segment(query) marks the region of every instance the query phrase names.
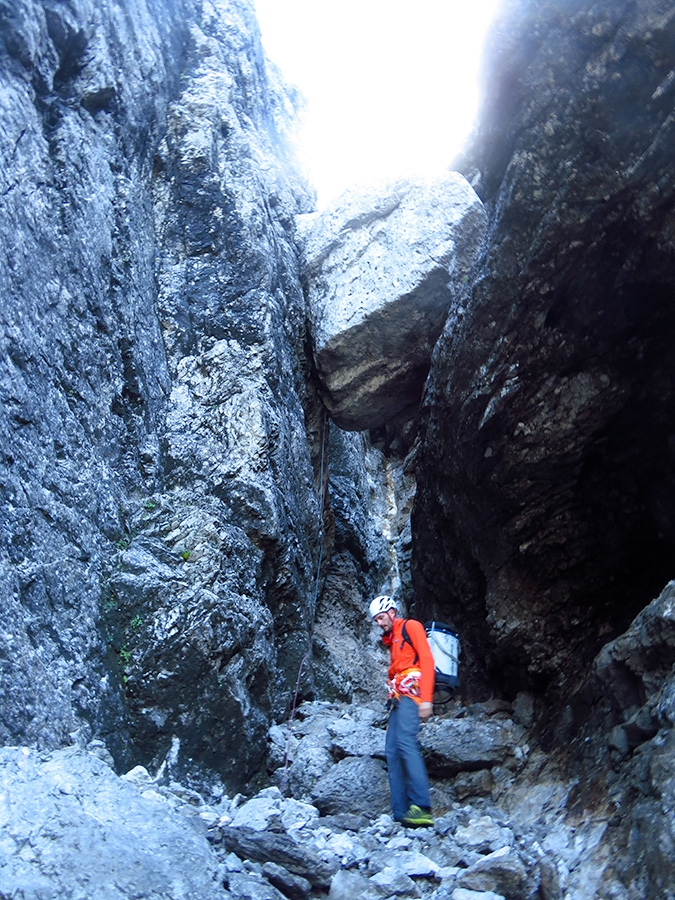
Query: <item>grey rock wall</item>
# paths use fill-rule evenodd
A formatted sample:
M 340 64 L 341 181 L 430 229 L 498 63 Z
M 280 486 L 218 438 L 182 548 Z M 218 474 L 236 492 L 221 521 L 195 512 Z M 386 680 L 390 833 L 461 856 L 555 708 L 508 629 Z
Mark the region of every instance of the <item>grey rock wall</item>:
M 410 569 L 410 511 L 415 488 L 414 475 L 405 472 L 402 461 L 374 447 L 367 432 L 346 432 L 331 424 L 327 446 L 328 478 L 326 488 L 326 554 L 317 605 L 313 641 L 313 654 L 318 696 L 331 699 L 369 698 L 382 692 L 385 681 L 384 656 L 378 647 L 381 636 L 367 614 L 369 599 L 383 592 L 395 595 L 402 611 L 412 597 Z
M 159 411 L 169 385 L 158 322 L 154 310 L 153 229 L 148 180 L 170 89 L 175 86 L 186 50 L 185 5 L 170 7 L 140 4 L 127 14 L 115 5 L 22 3 L 2 5 L 2 281 L 3 681 L 3 739 L 58 743 L 77 727 L 79 706 L 89 716 L 119 716 L 121 705 L 106 676 L 98 627 L 100 586 L 104 565 L 115 556 L 117 542 L 124 539 L 124 508 L 128 493 L 145 485 L 143 452 L 151 463 L 148 493 L 157 485 Z M 126 66 L 122 47 L 132 47 Z
M 159 764 L 169 753 L 174 772 L 213 771 L 239 784 L 257 770 L 270 717 L 287 707 L 300 660 L 309 648 L 321 527 L 317 454 L 320 410 L 312 395 L 305 351 L 305 311 L 292 242 L 293 214 L 310 209 L 311 198 L 292 162 L 286 139 L 295 101 L 263 58 L 252 6 L 246 2 L 42 2 L 0 3 L 1 200 L 0 434 L 2 495 L 0 740 L 49 747 L 103 736 L 119 764 Z

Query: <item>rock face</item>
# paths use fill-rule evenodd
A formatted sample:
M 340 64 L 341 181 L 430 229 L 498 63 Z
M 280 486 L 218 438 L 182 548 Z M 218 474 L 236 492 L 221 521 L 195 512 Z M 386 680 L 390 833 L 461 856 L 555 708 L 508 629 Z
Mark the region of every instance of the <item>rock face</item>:
M 670 5 L 655 1 L 640 4 L 508 3 L 487 51 L 489 92 L 473 149 L 462 166 L 487 207 L 489 222 L 483 252 L 438 343 L 425 395 L 417 498 L 413 515 L 414 567 L 419 617 L 447 618 L 463 633 L 465 672 L 477 692 L 486 679 L 511 694 L 524 687 L 559 687 L 577 681 L 605 640 L 621 632 L 672 575 L 675 511 L 672 407 L 675 385 L 670 347 L 675 329 L 675 262 L 672 251 L 675 225 L 672 98 L 675 57 L 675 26 Z
M 0 740 L 50 747 L 103 736 L 120 765 L 169 759 L 175 771 L 214 772 L 232 782 L 248 779 L 262 761 L 270 716 L 288 704 L 300 661 L 309 649 L 321 531 L 315 435 L 321 415 L 307 377 L 304 304 L 292 235 L 294 213 L 310 209 L 311 200 L 289 157 L 285 137 L 293 102 L 264 61 L 252 7 L 248 2 L 197 3 L 168 0 L 49 3 L 0 3 L 1 205 L 0 440 L 2 495 Z
M 672 859 L 675 852 L 675 831 L 672 814 L 675 792 L 672 773 L 675 757 L 675 676 L 672 662 L 675 657 L 675 582 L 670 582 L 658 598 L 642 611 L 624 634 L 605 645 L 594 661 L 593 680 L 596 695 L 610 705 L 612 713 L 607 719 L 606 745 L 615 775 L 608 778 L 608 794 L 613 807 L 620 812 L 614 822 L 618 832 L 613 843 L 620 848 L 617 867 L 624 881 L 630 881 L 633 872 L 641 871 L 653 896 L 672 891 Z M 630 839 L 637 832 L 643 837 L 638 846 Z
M 324 574 L 318 598 L 313 639 L 313 661 L 317 694 L 322 698 L 348 700 L 353 697 L 368 701 L 385 681 L 384 657 L 375 646 L 380 643 L 380 634 L 366 614 L 368 599 L 383 592 L 393 594 L 403 603 L 412 600 L 410 565 L 410 511 L 415 488 L 414 474 L 406 472 L 401 460 L 374 447 L 366 434 L 343 431 L 331 424 L 328 446 L 327 520 L 326 537 L 330 552 L 322 568 Z
M 300 219 L 303 277 L 310 306 L 315 360 L 327 408 L 338 426 L 351 430 L 369 430 L 416 414 L 432 351 L 454 299 L 475 258 L 487 219 L 477 195 L 462 176 L 452 172 L 433 182 L 400 182 L 377 191 L 348 192 L 324 212 Z

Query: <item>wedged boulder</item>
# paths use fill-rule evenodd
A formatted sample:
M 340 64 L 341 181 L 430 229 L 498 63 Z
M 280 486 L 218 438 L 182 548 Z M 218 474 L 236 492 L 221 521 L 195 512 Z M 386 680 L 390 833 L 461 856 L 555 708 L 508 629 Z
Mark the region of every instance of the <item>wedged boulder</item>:
M 349 191 L 322 214 L 298 217 L 298 240 L 302 253 L 302 276 L 309 302 L 315 358 L 327 408 L 338 425 L 347 430 L 375 429 L 418 405 L 434 347 L 458 288 L 470 271 L 485 231 L 486 215 L 481 202 L 464 177 L 450 171 L 435 181 L 398 181 L 377 191 Z

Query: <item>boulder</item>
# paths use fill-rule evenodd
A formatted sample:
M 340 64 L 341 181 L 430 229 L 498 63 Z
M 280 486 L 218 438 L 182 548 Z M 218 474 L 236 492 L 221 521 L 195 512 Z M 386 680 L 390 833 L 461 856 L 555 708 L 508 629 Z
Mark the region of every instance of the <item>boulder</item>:
M 455 888 L 449 896 L 451 900 L 505 900 L 503 895 L 490 891 L 476 891 L 459 887 L 461 888 Z
M 267 862 L 263 864 L 263 874 L 272 885 L 280 890 L 283 895 L 291 900 L 305 900 L 310 894 L 312 888 L 310 882 L 302 876 L 294 874 L 290 872 L 282 866 L 272 862 Z
M 449 896 L 451 900 L 505 900 L 503 895 L 490 891 L 476 891 L 461 887 L 459 888 L 455 888 Z
M 285 833 L 279 833 L 271 831 L 260 831 L 244 826 L 237 827 L 225 826 L 219 829 L 223 844 L 228 851 L 236 853 L 240 858 L 248 859 L 263 864 L 272 862 L 284 868 L 291 873 L 306 879 L 316 888 L 328 889 L 334 874 L 340 866 L 339 857 L 332 857 L 328 860 L 324 859 L 310 847 L 298 842 Z
M 324 212 L 300 219 L 298 238 L 302 254 L 302 277 L 309 300 L 315 360 L 328 411 L 340 427 L 353 430 L 374 429 L 400 416 L 416 412 L 434 346 L 462 280 L 467 278 L 485 230 L 486 217 L 481 203 L 465 178 L 451 171 L 435 181 L 400 181 L 376 191 L 349 191 Z
M 389 842 L 388 848 L 391 852 L 382 856 L 373 858 L 370 865 L 370 869 L 376 869 L 378 874 L 384 872 L 390 877 L 397 872 L 409 877 L 434 877 L 438 875 L 440 866 L 425 854 L 413 849 L 396 849 L 396 840 Z
M 459 883 L 462 887 L 477 891 L 494 892 L 502 895 L 509 900 L 521 900 L 535 896 L 537 890 L 527 889 L 527 871 L 517 852 L 509 847 L 504 847 L 487 855 L 467 868 L 459 877 Z
M 336 814 L 345 813 L 358 814 L 363 813 L 373 817 L 388 810 L 390 805 L 388 782 L 383 763 L 367 757 L 347 757 L 328 769 L 322 777 L 318 779 L 311 792 L 312 801 L 323 814 Z
M 420 729 L 420 745 L 427 762 L 430 773 L 439 776 L 453 776 L 460 772 L 487 769 L 512 761 L 516 763 L 525 751 L 520 747 L 523 737 L 522 730 L 509 721 L 470 718 L 448 719 L 432 719 Z
M 291 798 L 285 800 L 277 787 L 272 787 L 263 790 L 254 797 L 238 807 L 233 813 L 230 824 L 234 827 L 244 826 L 255 831 L 262 831 L 275 828 L 291 831 L 314 821 L 319 815 L 318 811 L 314 806 Z
M 328 900 L 353 900 L 367 889 L 369 882 L 368 878 L 357 871 L 352 871 L 341 869 L 333 875 L 328 896 Z
M 234 872 L 227 877 L 227 885 L 232 895 L 240 900 L 286 900 L 287 895 L 279 890 L 268 881 L 258 876 L 241 872 Z
M 312 738 L 301 741 L 290 765 L 285 772 L 287 783 L 294 796 L 304 798 L 312 798 L 315 786 L 332 767 L 334 760 L 328 748 L 316 743 Z M 282 770 L 278 770 L 277 775 L 283 777 Z
M 3 834 L 0 873 L 0 895 L 7 897 L 95 897 L 99 900 L 121 900 L 142 897 L 154 900 L 179 897 L 183 900 L 214 900 L 223 898 L 217 862 L 206 839 L 159 794 L 142 796 L 132 783 L 119 778 L 102 760 L 74 747 L 44 755 L 26 748 L 1 748 L 0 753 L 0 830 Z
M 514 836 L 512 830 L 499 826 L 490 816 L 482 816 L 472 820 L 465 826 L 459 826 L 454 833 L 454 839 L 459 846 L 467 847 L 479 853 L 490 853 L 514 843 Z
M 345 717 L 337 720 L 327 728 L 332 738 L 331 750 L 336 758 L 348 756 L 370 756 L 384 759 L 385 732 L 382 727 L 376 727 L 371 724 L 354 722 L 351 717 Z
M 370 884 L 375 886 L 382 897 L 390 897 L 417 896 L 418 892 L 415 883 L 411 877 L 396 867 L 392 866 L 384 869 L 372 876 Z

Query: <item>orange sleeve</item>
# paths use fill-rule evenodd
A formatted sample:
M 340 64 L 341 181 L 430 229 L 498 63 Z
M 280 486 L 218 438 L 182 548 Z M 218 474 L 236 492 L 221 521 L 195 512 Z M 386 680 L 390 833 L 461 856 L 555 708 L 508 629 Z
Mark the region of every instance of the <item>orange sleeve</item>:
M 421 672 L 420 685 L 420 702 L 432 702 L 435 682 L 435 663 L 423 624 L 416 620 L 408 619 L 406 629 L 409 637 L 419 658 L 418 663 Z

